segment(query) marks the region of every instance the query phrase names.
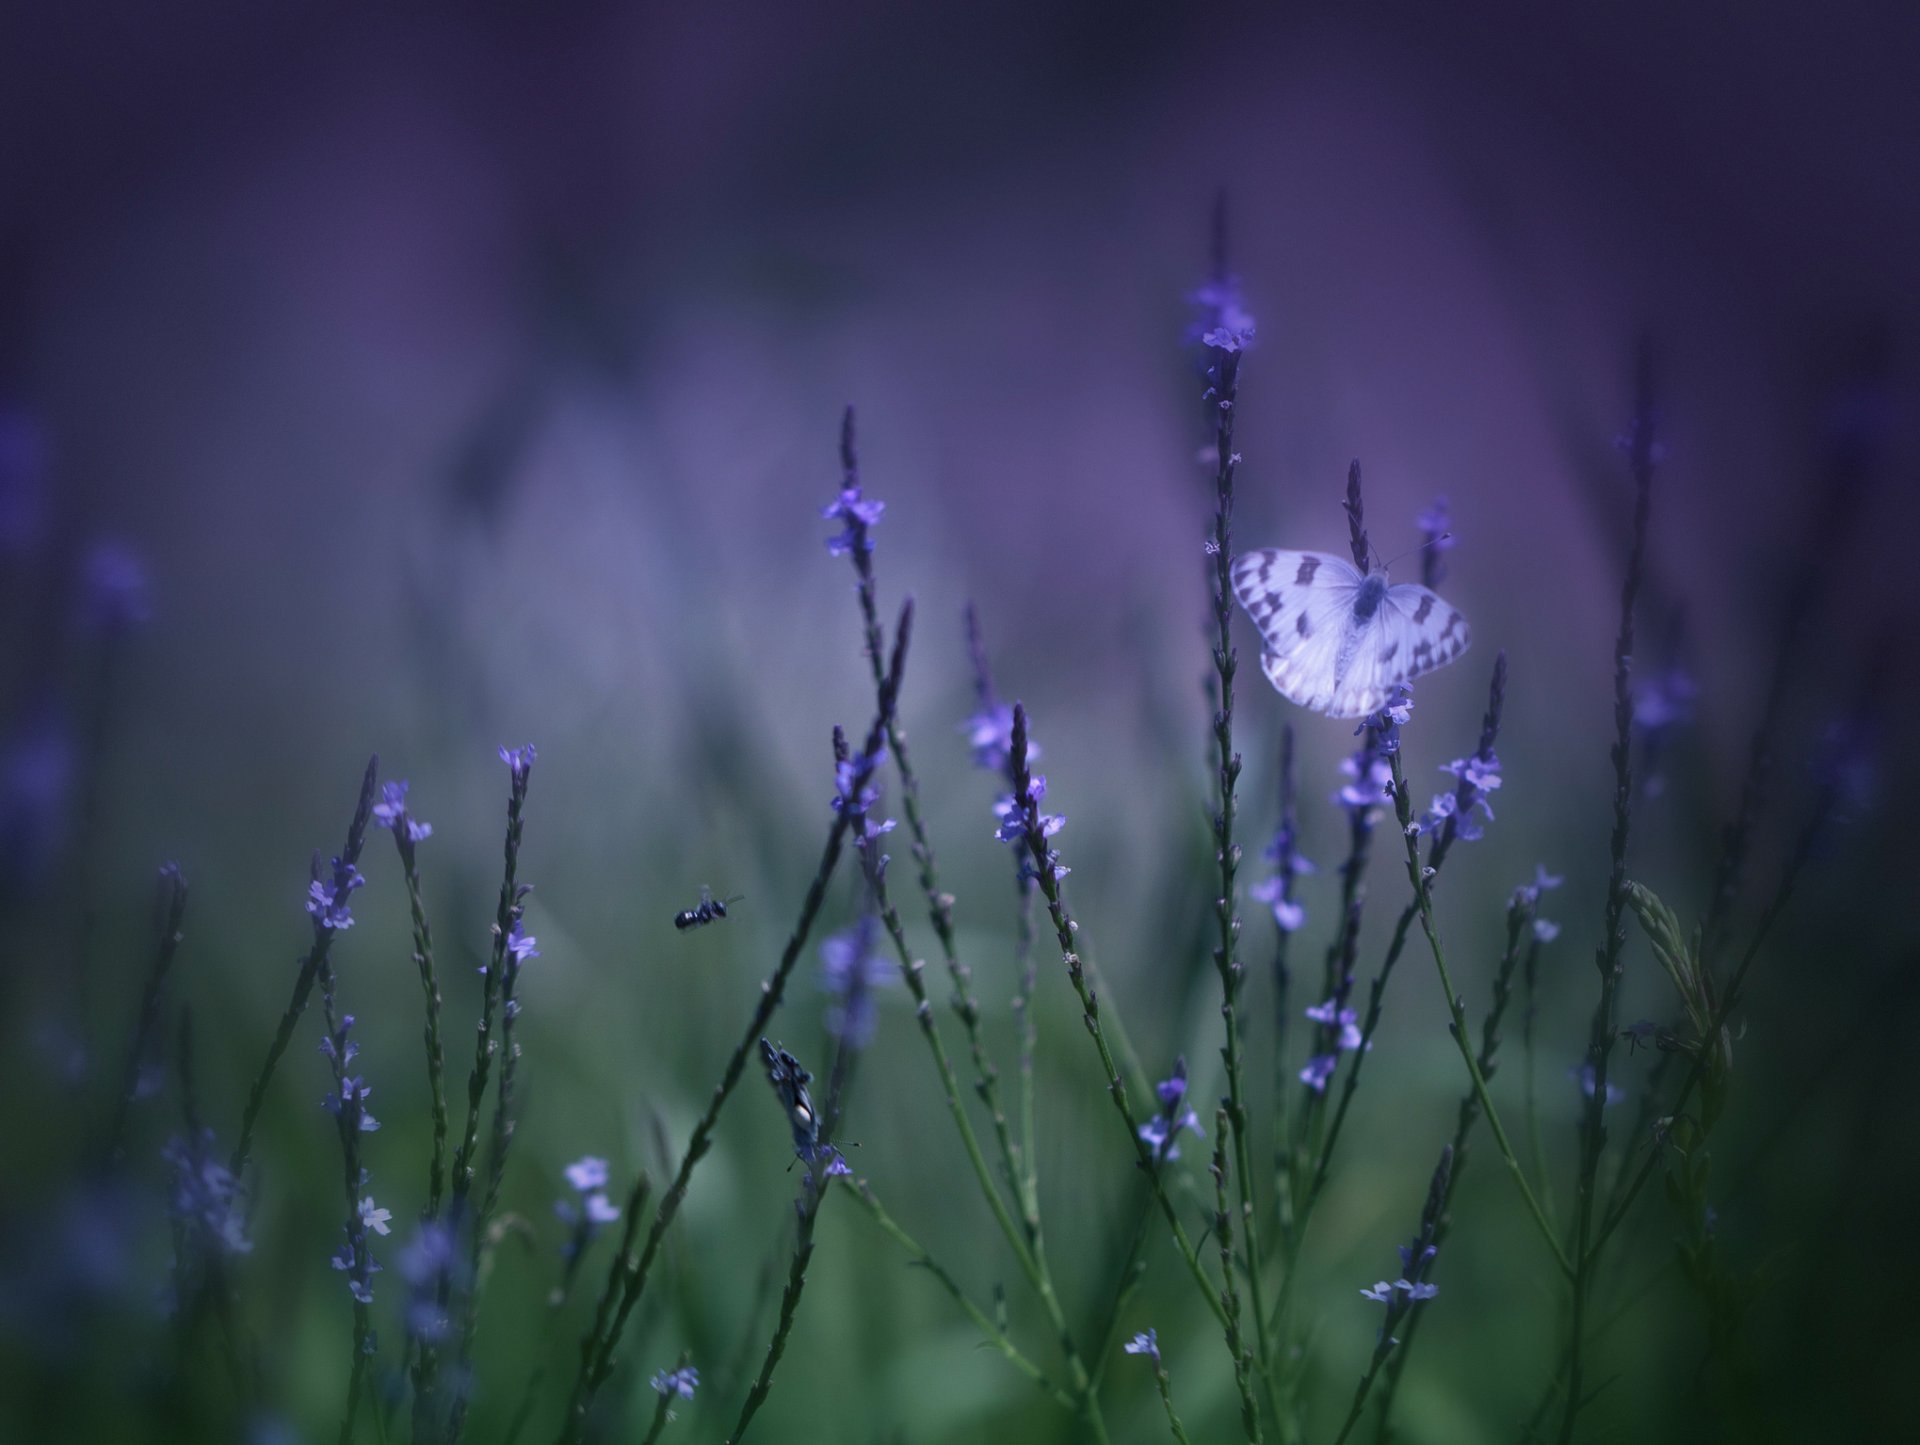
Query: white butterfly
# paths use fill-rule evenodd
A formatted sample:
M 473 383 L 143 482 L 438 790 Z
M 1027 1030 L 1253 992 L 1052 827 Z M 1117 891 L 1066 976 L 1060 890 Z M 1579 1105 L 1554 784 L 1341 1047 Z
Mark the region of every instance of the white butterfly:
M 1336 717 L 1356 718 L 1379 710 L 1395 686 L 1455 659 L 1469 646 L 1470 632 L 1463 615 L 1426 587 L 1410 584 L 1390 585 L 1385 567 L 1376 567 L 1364 574 L 1336 555 L 1266 548 L 1235 557 L 1230 572 L 1235 593 L 1264 636 L 1263 670 L 1278 692 L 1301 706 Z

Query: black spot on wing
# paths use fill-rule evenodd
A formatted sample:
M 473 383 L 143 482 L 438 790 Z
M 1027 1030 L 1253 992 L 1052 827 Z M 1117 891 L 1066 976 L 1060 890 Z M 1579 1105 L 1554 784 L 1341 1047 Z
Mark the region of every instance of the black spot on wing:
M 1429 594 L 1421 597 L 1419 604 L 1411 619 L 1415 625 L 1424 623 L 1433 610 L 1435 599 L 1433 595 Z
M 1310 635 L 1311 628 L 1306 611 L 1303 609 L 1298 615 L 1296 623 L 1296 630 L 1299 636 L 1304 638 Z
M 1310 585 L 1321 563 L 1317 557 L 1309 555 L 1303 558 L 1296 573 L 1295 580 L 1296 585 Z

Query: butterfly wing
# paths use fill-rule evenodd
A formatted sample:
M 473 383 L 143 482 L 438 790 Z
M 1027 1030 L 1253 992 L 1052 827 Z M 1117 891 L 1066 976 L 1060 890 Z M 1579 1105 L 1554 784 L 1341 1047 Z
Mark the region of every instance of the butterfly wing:
M 1353 605 L 1363 580 L 1361 574 L 1347 562 L 1331 554 L 1265 548 L 1234 558 L 1230 574 L 1236 596 L 1262 633 L 1265 645 L 1261 667 L 1274 687 L 1289 700 L 1313 710 L 1328 711 L 1338 692 L 1337 664 L 1353 625 Z
M 1430 590 L 1417 584 L 1390 586 L 1376 613 L 1361 628 L 1330 705 L 1325 710 L 1337 717 L 1362 717 L 1380 708 L 1396 685 L 1448 663 L 1465 651 L 1470 642 L 1470 630 L 1462 614 Z

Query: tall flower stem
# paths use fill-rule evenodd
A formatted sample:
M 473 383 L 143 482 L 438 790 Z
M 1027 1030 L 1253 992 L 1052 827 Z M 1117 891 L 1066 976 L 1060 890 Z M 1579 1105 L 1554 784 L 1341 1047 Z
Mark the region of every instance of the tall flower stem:
M 1221 1259 L 1222 1280 L 1221 1301 L 1228 1320 L 1226 1331 L 1236 1389 L 1240 1397 L 1242 1428 L 1249 1445 L 1258 1445 L 1261 1438 L 1259 1408 L 1252 1387 L 1252 1360 L 1241 1331 L 1241 1313 L 1233 1248 L 1233 1218 L 1228 1199 L 1228 1140 L 1230 1133 L 1229 1106 L 1223 1103 L 1216 1112 L 1215 1145 L 1211 1169 L 1215 1185 L 1215 1228 Z
M 693 1170 L 710 1147 L 718 1118 L 784 995 L 785 987 L 809 936 L 842 851 L 851 820 L 850 812 L 837 812 L 815 874 L 774 973 L 763 986 L 760 999 L 728 1061 L 703 1114 L 697 1122 L 672 1180 L 659 1205 L 639 1257 L 629 1262 L 625 1250 L 617 1262 L 621 1270 L 619 1295 L 612 1319 L 582 1342 L 582 1360 L 558 1437 L 562 1442 L 578 1440 L 595 1395 L 611 1373 L 614 1351 L 629 1315 L 643 1294 L 652 1263 L 686 1193 Z M 865 755 L 871 757 L 883 746 L 904 671 L 907 630 L 897 632 L 893 657 L 876 716 L 865 741 Z
M 1016 703 L 1013 712 L 1012 753 L 1016 790 L 1013 798 L 1024 814 L 1021 837 L 1033 861 L 1036 878 L 1071 985 L 1082 1006 L 1084 1024 L 1094 1042 L 1107 1083 L 1107 1092 L 1135 1149 L 1139 1167 L 1147 1175 L 1182 1259 L 1222 1330 L 1228 1325 L 1227 1314 L 1165 1187 L 1154 1152 L 1140 1135 L 1139 1124 L 1103 1028 L 1097 998 L 1090 987 L 1075 939 L 1080 927 L 1065 905 L 1054 872 L 1054 861 L 1035 806 L 1022 802 L 1030 797 L 1032 778 L 1027 759 L 1027 721 L 1024 706 Z
M 887 742 L 899 780 L 902 811 L 907 823 L 918 881 L 954 992 L 952 1006 L 965 1031 L 976 1080 L 974 1088 L 989 1114 L 1008 1184 L 1019 1206 L 1030 1252 L 1043 1251 L 1037 1191 L 1032 1168 L 1024 1164 L 999 1097 L 997 1071 L 988 1056 L 979 1031 L 980 1009 L 972 991 L 970 970 L 959 960 L 953 922 L 954 898 L 940 887 L 936 856 L 920 809 L 918 785 L 903 727 L 895 713 L 887 727 Z M 857 515 L 850 519 L 848 548 L 855 567 L 866 653 L 876 694 L 887 685 L 883 667 L 884 631 L 878 617 L 870 524 Z M 860 486 L 854 409 L 849 405 L 843 416 L 840 447 L 845 489 L 858 494 Z
M 444 1051 L 440 1029 L 442 1000 L 435 966 L 433 941 L 424 903 L 415 845 L 403 819 L 392 829 L 405 880 L 411 924 L 413 959 L 420 978 L 425 1008 L 424 1044 L 431 1103 L 432 1137 L 425 1219 L 437 1219 L 444 1194 L 449 1120 L 446 1095 Z
M 1535 1225 L 1564 1275 L 1572 1279 L 1574 1268 L 1533 1192 L 1486 1086 L 1486 1082 L 1469 1039 L 1464 1008 L 1450 978 L 1443 947 L 1432 914 L 1430 880 L 1424 876 L 1417 836 L 1405 833 L 1406 867 L 1416 900 L 1420 923 L 1436 966 L 1449 1014 L 1449 1030 L 1467 1070 L 1475 1097 Z M 1413 819 L 1410 790 L 1403 776 L 1399 752 L 1390 756 L 1394 807 L 1404 834 Z
M 327 1054 L 335 1086 L 335 1121 L 341 1147 L 346 1214 L 346 1267 L 353 1279 L 364 1282 L 371 1274 L 367 1225 L 360 1206 L 362 1173 L 359 1146 L 364 1116 L 364 1088 L 349 1075 L 351 1015 L 341 1021 L 335 1013 L 336 979 L 331 963 L 323 960 L 320 971 L 323 1011 L 327 1033 Z M 368 1303 L 357 1291 L 353 1297 L 353 1324 L 347 1396 L 338 1437 L 339 1445 L 350 1445 L 363 1387 L 366 1365 L 371 1353 L 371 1313 Z
M 235 1146 L 227 1166 L 238 1183 L 250 1158 L 253 1137 L 267 1089 L 311 995 L 313 984 L 327 961 L 335 932 L 316 919 L 309 951 L 300 961 L 291 997 L 272 1038 L 264 1062 L 250 1085 Z M 340 858 L 343 865 L 356 865 L 362 852 L 373 805 L 378 759 L 375 755 L 367 764 L 354 814 Z
M 1570 1445 L 1583 1398 L 1584 1370 L 1582 1337 L 1591 1285 L 1589 1250 L 1598 1172 L 1607 1137 L 1604 1119 L 1609 1061 L 1617 1030 L 1617 996 L 1623 965 L 1628 888 L 1627 863 L 1633 800 L 1631 749 L 1634 704 L 1631 683 L 1636 603 L 1643 576 L 1655 459 L 1653 380 L 1650 354 L 1643 344 L 1637 359 L 1635 420 L 1629 442 L 1629 464 L 1635 487 L 1631 545 L 1621 593 L 1619 627 L 1614 652 L 1615 739 L 1611 752 L 1614 775 L 1613 822 L 1603 941 L 1595 961 L 1600 977 L 1600 997 L 1593 1016 L 1587 1054 L 1593 1077 L 1582 1120 L 1580 1165 L 1576 1188 L 1572 1306 L 1567 1347 L 1567 1387 L 1559 1434 L 1560 1445 Z
M 1081 1401 L 1049 1378 L 1043 1370 L 1021 1351 L 1004 1329 L 967 1295 L 953 1275 L 945 1268 L 887 1212 L 865 1180 L 858 1180 L 852 1193 L 879 1228 L 909 1255 L 909 1262 L 932 1276 L 979 1329 L 984 1337 L 1014 1368 L 1063 1409 L 1077 1415 L 1081 1410 Z
M 1245 983 L 1245 969 L 1238 959 L 1237 873 L 1242 850 L 1234 838 L 1238 781 L 1243 761 L 1233 747 L 1233 711 L 1237 656 L 1230 633 L 1235 598 L 1230 579 L 1234 485 L 1239 458 L 1233 450 L 1240 351 L 1216 346 L 1210 348 L 1214 383 L 1212 401 L 1216 456 L 1212 605 L 1216 630 L 1213 652 L 1217 689 L 1212 725 L 1216 770 L 1216 811 L 1212 821 L 1219 878 L 1215 907 L 1217 934 L 1213 955 L 1220 983 L 1224 1041 L 1222 1052 L 1228 1083 L 1226 1114 L 1233 1141 L 1233 1162 L 1258 1353 L 1263 1365 L 1271 1359 L 1263 1294 L 1262 1265 L 1251 1163 L 1250 1125 L 1243 1089 L 1238 1000 Z M 1258 1439 L 1257 1419 L 1249 1422 L 1250 1439 Z
M 751 1422 L 770 1394 L 773 1375 L 791 1334 L 806 1281 L 806 1273 L 813 1252 L 816 1223 L 833 1178 L 826 1173 L 828 1161 L 835 1156 L 823 1145 L 808 1164 L 802 1187 L 802 1197 L 796 1202 L 797 1234 L 788 1277 L 782 1293 L 776 1326 L 760 1369 L 742 1405 L 739 1416 L 727 1439 L 727 1445 L 739 1445 Z
M 1481 1027 L 1478 1063 L 1483 1080 L 1494 1077 L 1502 1023 L 1511 997 L 1514 977 L 1523 957 L 1539 948 L 1531 929 L 1538 902 L 1523 889 L 1509 902 L 1505 946 L 1494 979 L 1492 1001 Z M 1455 1132 L 1451 1144 L 1452 1166 L 1441 1197 L 1441 1206 L 1434 1223 L 1432 1241 L 1436 1248 L 1445 1242 L 1451 1225 L 1449 1210 L 1467 1159 L 1467 1143 L 1480 1112 L 1477 1096 L 1470 1089 L 1458 1104 Z M 1385 1363 L 1385 1378 L 1377 1400 L 1378 1429 L 1375 1440 L 1386 1440 L 1392 1404 L 1405 1368 L 1406 1357 L 1426 1311 L 1421 1309 L 1410 1312 L 1398 1345 Z
M 124 1143 L 129 1112 L 139 1090 L 141 1067 L 159 1017 L 163 991 L 183 937 L 182 924 L 189 890 L 177 867 L 169 865 L 160 871 L 156 916 L 158 926 L 154 957 L 143 988 L 141 1004 L 129 1042 L 102 1147 L 102 1161 L 110 1163 L 119 1157 Z

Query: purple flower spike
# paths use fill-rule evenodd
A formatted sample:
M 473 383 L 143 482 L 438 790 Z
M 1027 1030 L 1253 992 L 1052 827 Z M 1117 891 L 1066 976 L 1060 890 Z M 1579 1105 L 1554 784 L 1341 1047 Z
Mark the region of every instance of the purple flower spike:
M 394 831 L 404 823 L 408 841 L 415 843 L 423 841 L 432 835 L 432 825 L 414 819 L 407 813 L 406 800 L 409 784 L 404 780 L 383 783 L 382 800 L 373 806 L 372 815 L 378 825 Z
M 863 498 L 861 487 L 856 483 L 843 488 L 836 500 L 822 509 L 822 520 L 843 522 L 843 530 L 825 542 L 831 556 L 841 556 L 850 552 L 863 553 L 871 550 L 870 529 L 878 523 L 885 510 L 885 502 Z
M 1187 1067 L 1183 1056 L 1176 1060 L 1171 1076 L 1155 1085 L 1160 1107 L 1158 1113 L 1137 1127 L 1139 1137 L 1153 1152 L 1156 1164 L 1176 1161 L 1181 1155 L 1176 1141 L 1182 1130 L 1190 1130 L 1198 1137 L 1204 1138 L 1197 1115 L 1191 1108 L 1182 1108 L 1187 1092 Z
M 673 1371 L 658 1371 L 651 1378 L 649 1386 L 665 1399 L 675 1395 L 688 1400 L 693 1399 L 699 1383 L 698 1369 L 690 1365 L 681 1367 Z
M 511 750 L 502 745 L 497 751 L 502 762 L 508 765 L 516 781 L 523 779 L 536 760 L 537 754 L 534 745 L 528 744 L 520 748 Z

